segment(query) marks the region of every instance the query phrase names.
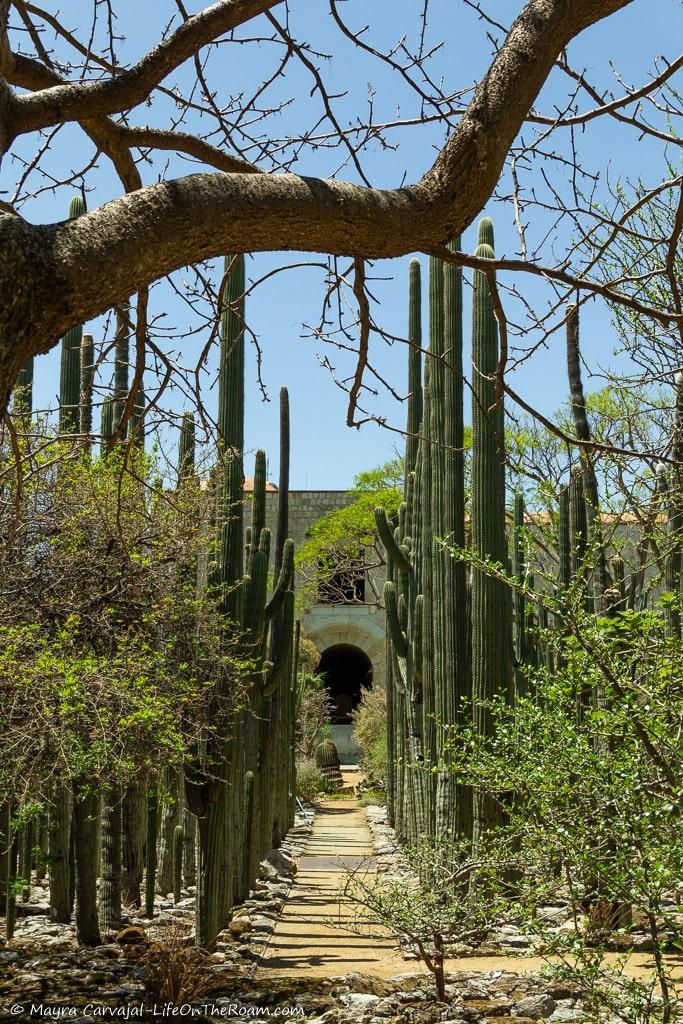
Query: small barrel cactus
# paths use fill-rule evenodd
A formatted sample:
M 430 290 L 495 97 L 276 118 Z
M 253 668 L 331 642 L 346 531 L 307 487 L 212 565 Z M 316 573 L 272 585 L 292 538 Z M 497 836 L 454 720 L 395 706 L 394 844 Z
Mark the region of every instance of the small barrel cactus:
M 316 748 L 316 763 L 321 772 L 328 780 L 340 789 L 343 783 L 340 767 L 340 763 L 338 751 L 334 742 L 328 739 L 318 744 Z

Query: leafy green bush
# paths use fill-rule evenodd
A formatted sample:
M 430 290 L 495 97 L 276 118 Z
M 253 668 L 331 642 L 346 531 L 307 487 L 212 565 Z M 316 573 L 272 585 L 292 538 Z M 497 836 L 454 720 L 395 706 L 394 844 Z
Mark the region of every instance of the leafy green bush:
M 489 702 L 492 726 L 489 734 L 479 736 L 471 726 L 453 732 L 448 758 L 459 782 L 486 792 L 505 812 L 504 824 L 486 832 L 485 854 L 488 859 L 499 858 L 499 892 L 511 890 L 505 876 L 505 859 L 509 860 L 514 883 L 515 917 L 524 932 L 541 947 L 557 978 L 577 983 L 590 999 L 595 1016 L 617 1018 L 625 1024 L 668 1024 L 680 1014 L 680 995 L 675 991 L 680 967 L 667 953 L 681 944 L 681 922 L 671 905 L 672 894 L 679 895 L 683 870 L 683 835 L 680 823 L 683 746 L 680 741 L 683 724 L 683 644 L 659 610 L 623 610 L 597 619 L 583 608 L 584 595 L 578 588 L 558 610 L 564 627 L 545 634 L 553 656 L 551 669 L 541 665 L 530 677 L 534 688 L 510 705 L 501 697 Z M 652 947 L 652 973 L 639 979 L 625 975 L 620 962 L 605 959 L 604 950 L 628 943 L 630 930 L 645 936 Z M 538 908 L 566 902 L 569 930 L 557 930 Z
M 363 693 L 361 701 L 353 714 L 354 733 L 361 750 L 360 766 L 366 777 L 367 784 L 374 790 L 383 789 L 385 782 L 388 754 L 386 716 L 386 692 L 379 687 Z
M 297 762 L 296 767 L 296 793 L 301 800 L 308 803 L 314 802 L 318 794 L 332 792 L 336 789 L 325 777 L 313 760 L 305 759 Z

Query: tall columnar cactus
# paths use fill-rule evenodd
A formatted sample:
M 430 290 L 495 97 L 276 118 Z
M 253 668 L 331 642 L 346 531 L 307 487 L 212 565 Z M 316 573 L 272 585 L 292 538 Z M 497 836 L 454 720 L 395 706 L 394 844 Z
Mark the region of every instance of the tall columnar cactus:
M 336 744 L 331 739 L 327 739 L 320 742 L 316 747 L 315 756 L 316 765 L 327 780 L 338 788 L 341 788 L 343 780 L 342 779 L 339 754 Z
M 122 866 L 121 877 L 122 899 L 128 906 L 141 907 L 141 885 L 143 877 L 143 839 L 145 826 L 146 804 L 146 784 L 144 780 L 137 780 L 128 784 L 123 793 L 122 806 Z
M 580 469 L 574 468 L 571 473 L 568 488 L 570 549 L 570 571 L 572 579 L 585 573 L 585 563 L 587 548 L 587 523 L 586 508 L 583 490 L 582 474 Z
M 99 926 L 103 932 L 119 930 L 121 922 L 121 838 L 122 818 L 121 791 L 119 785 L 111 784 L 102 790 L 100 883 L 99 896 Z
M 199 843 L 197 922 L 197 944 L 210 947 L 221 928 L 225 926 L 231 901 L 244 898 L 253 884 L 258 862 L 271 831 L 261 820 L 270 813 L 262 797 L 262 786 L 256 786 L 256 774 L 264 771 L 262 716 L 282 678 L 289 678 L 293 625 L 293 547 L 289 540 L 281 546 L 282 565 L 269 601 L 268 596 L 270 532 L 266 527 L 266 454 L 257 452 L 252 499 L 252 516 L 246 559 L 244 545 L 243 447 L 244 443 L 244 259 L 240 256 L 226 258 L 226 274 L 221 296 L 222 308 L 217 422 L 219 466 L 216 489 L 217 551 L 209 570 L 209 586 L 228 624 L 239 626 L 242 655 L 252 664 L 248 700 L 220 734 L 209 738 L 185 772 L 185 790 L 188 807 L 198 817 Z M 273 644 L 269 643 L 270 623 L 282 613 L 280 638 Z M 254 802 L 251 822 L 245 821 L 246 799 Z M 250 796 L 243 780 L 250 771 L 254 778 Z M 290 781 L 277 780 L 283 788 Z
M 74 782 L 73 793 L 73 838 L 75 854 L 75 914 L 77 938 L 80 945 L 99 945 L 101 941 L 99 928 L 96 896 L 97 864 L 97 846 L 98 796 L 89 786 L 89 781 L 81 779 Z
M 70 883 L 68 862 L 64 858 L 64 853 L 68 849 L 70 828 L 70 807 L 73 802 L 74 815 L 81 810 L 79 799 L 72 797 L 67 786 L 58 785 L 52 795 L 51 818 L 49 825 L 49 855 L 54 857 L 55 869 L 50 871 L 51 907 L 56 920 L 69 921 L 68 892 Z M 62 339 L 61 350 L 59 403 L 59 433 L 64 436 L 79 433 L 81 413 L 81 353 L 83 337 L 82 326 L 78 325 L 69 330 Z M 95 874 L 87 852 L 76 848 L 75 855 L 82 904 L 89 906 L 95 902 Z M 90 910 L 83 910 L 81 922 L 76 924 L 79 935 L 94 937 L 96 933 L 89 916 Z M 72 198 L 69 210 L 69 218 L 74 219 L 85 212 L 85 205 L 81 196 Z M 90 826 L 85 817 L 80 823 L 86 832 Z M 91 886 L 92 891 L 86 895 L 83 888 L 87 885 Z M 78 858 L 84 861 L 79 869 Z M 86 938 L 82 940 L 87 944 L 90 940 Z
M 244 834 L 248 841 L 243 844 L 241 853 L 243 860 L 243 877 L 249 878 L 252 870 L 252 848 L 250 838 L 253 832 L 254 820 L 254 786 L 255 780 L 253 771 L 249 770 L 244 774 L 243 791 L 243 812 Z
M 443 609 L 436 641 L 441 653 L 439 658 L 440 674 L 437 681 L 436 704 L 437 718 L 446 726 L 463 724 L 470 712 L 471 680 L 469 659 L 466 567 L 463 561 L 454 559 L 441 545 L 442 540 L 456 549 L 465 547 L 464 421 L 462 300 L 462 270 L 446 262 L 444 266 L 444 292 L 443 400 L 444 412 L 442 443 L 444 478 L 439 519 L 435 524 L 436 541 L 435 572 L 443 578 L 441 586 Z M 437 781 L 436 831 L 447 830 L 464 838 L 471 834 L 471 792 L 462 785 L 456 786 L 450 774 L 440 774 Z M 456 252 L 460 245 L 459 237 L 448 246 Z M 444 753 L 442 742 L 437 751 L 440 759 Z
M 109 450 L 114 431 L 114 409 L 115 401 L 113 397 L 109 395 L 104 399 L 101 409 L 101 418 L 100 433 L 101 437 L 100 448 L 101 454 L 105 455 Z
M 147 829 L 145 855 L 145 916 L 151 919 L 154 915 L 154 903 L 157 862 L 157 838 L 158 816 L 158 787 L 156 778 L 152 776 L 149 780 L 147 794 Z
M 185 830 L 182 824 L 178 824 L 175 828 L 173 836 L 173 897 L 176 904 L 181 900 L 183 876 L 183 861 L 185 841 Z
M 75 325 L 64 335 L 61 345 L 61 357 L 59 403 L 59 434 L 75 434 L 79 432 L 80 425 L 81 346 L 83 334 L 82 325 Z M 69 219 L 74 219 L 85 213 L 85 203 L 81 196 L 74 196 L 71 201 L 69 209 Z
M 195 472 L 196 431 L 194 414 L 190 411 L 183 412 L 180 430 L 178 456 L 178 483 L 193 477 Z
M 119 430 L 127 401 L 129 388 L 130 340 L 130 305 L 127 301 L 116 307 L 115 314 L 116 325 L 115 332 L 114 400 L 113 413 L 113 433 Z
M 421 268 L 418 259 L 411 259 L 409 266 L 409 272 L 408 377 L 409 397 L 405 460 L 406 464 L 406 481 L 410 473 L 414 472 L 419 444 L 419 436 L 422 423 L 422 356 L 421 295 Z
M 182 805 L 180 797 L 181 784 L 180 773 L 175 767 L 169 767 L 163 771 L 163 785 L 160 792 L 158 849 L 156 881 L 156 891 L 164 897 L 172 890 L 173 882 L 174 834 L 177 826 L 180 822 L 182 813 Z
M 388 567 L 384 596 L 388 637 L 388 656 L 391 660 L 391 676 L 394 687 L 395 723 L 398 777 L 396 791 L 406 798 L 393 811 L 398 834 L 412 842 L 428 828 L 428 820 L 431 808 L 422 767 L 424 762 L 423 663 L 423 595 L 420 591 L 422 580 L 422 511 L 424 454 L 428 449 L 424 417 L 420 420 L 420 412 L 429 409 L 422 390 L 421 377 L 419 268 L 413 260 L 410 269 L 410 301 L 409 320 L 410 330 L 409 361 L 408 434 L 420 437 L 419 444 L 406 446 L 406 497 L 410 496 L 410 505 L 406 502 L 399 517 L 404 532 L 390 523 L 383 508 L 376 509 L 375 516 L 378 532 L 386 551 Z
M 527 631 L 528 624 L 527 603 L 522 587 L 528 584 L 529 571 L 526 552 L 525 517 L 524 495 L 517 491 L 514 496 L 512 544 L 512 572 L 519 584 L 514 593 L 513 611 L 514 615 L 514 649 L 516 664 L 515 680 L 517 692 L 523 693 L 526 687 L 526 681 L 523 669 L 524 665 L 530 661 L 531 653 Z
M 467 835 L 470 831 L 470 795 L 445 772 L 423 771 L 435 767 L 443 753 L 447 727 L 464 720 L 469 690 L 466 578 L 464 564 L 452 558 L 443 544 L 464 547 L 464 491 L 462 357 L 462 288 L 460 271 L 433 259 L 430 263 L 429 348 L 421 387 L 420 273 L 416 261 L 411 262 L 409 284 L 409 387 L 405 498 L 395 527 L 381 508 L 375 513 L 378 530 L 387 552 L 388 563 L 385 596 L 389 658 L 388 721 L 390 725 L 390 814 L 399 835 L 412 841 L 425 832 Z
M 282 784 L 285 777 L 283 766 L 290 751 L 282 746 L 289 743 L 289 724 L 286 720 L 291 713 L 292 699 L 290 691 L 291 681 L 284 670 L 268 696 L 264 695 L 261 721 L 262 725 L 259 746 L 258 801 L 262 831 L 261 846 L 265 849 L 278 845 L 287 829 L 288 799 L 288 785 Z M 280 453 L 277 520 L 274 559 L 274 579 L 280 578 L 285 557 L 293 557 L 293 544 L 288 539 L 289 525 L 290 423 L 288 390 L 284 386 L 280 392 Z M 284 600 L 282 606 L 271 614 L 270 643 L 269 658 L 275 663 L 285 627 Z M 293 570 L 287 569 L 286 577 L 293 584 Z
M 674 595 L 676 601 L 669 605 L 666 612 L 668 631 L 672 637 L 682 638 L 682 626 L 680 606 L 683 567 L 683 374 L 679 372 L 675 378 L 675 401 L 673 426 L 670 446 L 672 465 L 668 472 L 663 462 L 657 466 L 658 489 L 666 509 L 666 554 L 665 583 L 667 591 Z
M 570 521 L 570 486 L 563 486 L 560 491 L 558 502 L 558 555 L 559 559 L 558 574 L 558 585 L 561 593 L 569 588 L 572 576 L 572 547 Z
M 506 545 L 504 515 L 504 447 L 502 395 L 497 394 L 496 380 L 499 358 L 498 330 L 487 274 L 475 270 L 473 286 L 472 351 L 472 546 L 475 557 L 500 569 L 506 567 Z M 510 605 L 505 586 L 486 565 L 475 565 L 472 570 L 472 682 L 474 726 L 480 735 L 489 735 L 494 727 L 488 703 L 495 696 L 502 695 L 509 700 L 511 694 Z M 474 798 L 474 836 L 475 848 L 482 842 L 486 831 L 500 822 L 500 806 L 489 796 L 479 791 Z M 476 256 L 481 259 L 495 259 L 492 247 L 485 243 L 478 246 Z
M 219 608 L 233 624 L 242 622 L 244 587 L 239 585 L 244 573 L 243 534 L 244 355 L 244 261 L 242 256 L 226 257 L 226 272 L 221 297 L 222 305 L 218 386 L 218 441 L 219 471 L 217 475 L 216 502 L 217 546 L 215 561 L 210 564 L 209 585 L 215 595 Z M 227 845 L 226 838 L 231 826 L 239 828 L 239 801 L 237 809 L 232 806 L 230 797 L 242 769 L 238 736 L 243 723 L 236 721 L 198 751 L 195 760 L 185 767 L 185 793 L 188 807 L 198 818 L 198 840 L 196 937 L 197 945 L 209 948 L 226 922 L 233 895 L 236 852 Z M 228 697 L 223 683 L 218 681 L 219 697 Z M 240 846 L 241 834 L 235 835 L 235 845 Z
M 69 901 L 69 856 L 71 813 L 69 794 L 65 787 L 56 785 L 51 794 L 48 807 L 48 843 L 50 894 L 50 917 L 54 922 L 69 923 L 71 916 L 71 909 Z
M 5 905 L 4 910 L 6 922 L 6 938 L 9 942 L 14 936 L 16 914 L 16 892 L 15 887 L 17 876 L 17 869 L 19 836 L 18 831 L 13 821 L 13 808 L 12 801 L 8 799 L 3 804 L 2 808 L 4 819 L 2 833 L 4 844 L 1 852 L 5 862 L 2 874 L 5 886 Z
M 147 404 L 144 386 L 140 385 L 137 389 L 135 396 L 133 411 L 129 424 L 129 436 L 140 450 L 144 450 L 145 442 L 144 416 Z
M 95 365 L 95 357 L 94 340 L 92 334 L 86 333 L 82 337 L 80 357 L 80 421 L 79 425 L 80 433 L 86 436 L 92 434 L 92 407 Z

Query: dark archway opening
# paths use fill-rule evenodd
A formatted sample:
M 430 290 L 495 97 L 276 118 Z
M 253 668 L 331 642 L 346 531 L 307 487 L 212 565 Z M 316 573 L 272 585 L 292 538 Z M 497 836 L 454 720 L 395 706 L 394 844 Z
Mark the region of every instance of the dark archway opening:
M 324 685 L 329 690 L 332 704 L 331 722 L 338 725 L 351 723 L 351 713 L 359 704 L 363 690 L 371 689 L 372 683 L 372 664 L 367 654 L 358 647 L 348 644 L 337 644 L 326 649 L 323 653 L 317 669 L 318 673 L 324 676 Z

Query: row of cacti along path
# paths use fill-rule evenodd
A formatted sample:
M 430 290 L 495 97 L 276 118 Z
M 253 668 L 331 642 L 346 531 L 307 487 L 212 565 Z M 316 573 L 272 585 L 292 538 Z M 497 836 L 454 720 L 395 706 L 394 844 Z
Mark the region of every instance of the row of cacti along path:
M 121 926 L 122 906 L 141 906 L 152 917 L 155 891 L 179 897 L 182 886 L 196 884 L 196 943 L 209 949 L 229 920 L 231 908 L 250 895 L 264 854 L 279 843 L 294 820 L 294 738 L 299 624 L 294 621 L 294 549 L 288 534 L 289 410 L 286 389 L 280 394 L 281 434 L 279 508 L 275 538 L 266 526 L 266 459 L 264 451 L 256 452 L 250 522 L 247 527 L 244 487 L 244 257 L 226 257 L 221 314 L 216 459 L 206 495 L 206 513 L 216 537 L 206 558 L 180 568 L 194 587 L 206 588 L 225 623 L 226 642 L 237 639 L 239 660 L 248 666 L 245 694 L 237 701 L 229 691 L 232 679 L 215 679 L 217 698 L 234 707 L 226 727 L 205 733 L 180 768 L 170 767 L 123 785 L 115 778 L 79 779 L 53 787 L 41 827 L 40 845 L 46 847 L 52 916 L 58 922 L 75 921 L 79 942 L 93 945 Z M 146 401 L 142 380 L 130 380 L 131 334 L 128 305 L 116 309 L 114 391 L 101 403 L 101 458 L 109 458 L 128 441 L 143 450 Z M 79 444 L 88 459 L 95 457 L 83 435 L 91 435 L 95 348 L 92 337 L 77 326 L 61 340 L 59 430 L 63 443 Z M 30 875 L 34 825 L 15 826 L 17 808 L 6 799 L 2 804 L 0 882 Z M 176 489 L 201 488 L 195 469 L 195 419 L 185 412 L 179 432 Z M 32 421 L 33 361 L 19 375 L 13 409 L 26 425 Z M 3 891 L 9 935 L 14 928 L 14 897 L 11 885 L 0 885 Z M 79 216 L 85 206 L 79 197 L 70 204 L 70 217 Z M 21 850 L 29 851 L 19 864 Z
M 512 605 L 503 582 L 476 565 L 469 575 L 464 561 L 451 557 L 442 540 L 459 549 L 465 546 L 465 520 L 462 277 L 460 269 L 434 258 L 429 265 L 429 336 L 422 367 L 421 269 L 418 260 L 411 260 L 409 286 L 409 387 L 404 500 L 395 523 L 389 521 L 383 508 L 376 511 L 377 526 L 387 552 L 388 576 L 384 591 L 387 618 L 389 759 L 388 796 L 391 819 L 400 836 L 412 843 L 422 834 L 451 834 L 478 840 L 495 817 L 495 807 L 456 784 L 447 772 L 424 770 L 441 763 L 445 733 L 441 726 L 457 724 L 474 709 L 475 723 L 482 732 L 490 727 L 483 702 L 498 692 L 510 692 L 513 686 Z M 472 547 L 483 560 L 505 565 L 506 554 L 503 402 L 496 385 L 499 350 L 497 326 L 486 276 L 476 272 L 472 299 L 472 467 L 471 522 Z M 491 222 L 485 219 L 480 226 L 479 258 L 493 258 Z
M 401 839 L 412 845 L 422 835 L 458 837 L 475 851 L 488 830 L 501 820 L 501 806 L 482 793 L 469 791 L 441 769 L 450 726 L 465 725 L 486 736 L 492 728 L 489 701 L 500 696 L 510 703 L 528 686 L 525 665 L 544 664 L 552 657 L 543 632 L 556 624 L 541 600 L 533 602 L 533 533 L 521 493 L 506 494 L 505 420 L 499 332 L 488 274 L 474 271 L 471 296 L 472 362 L 469 374 L 463 374 L 463 295 L 461 269 L 432 257 L 429 264 L 428 338 L 423 341 L 421 264 L 415 259 L 410 262 L 408 332 L 409 352 L 404 501 L 393 521 L 382 508 L 376 510 L 377 529 L 388 556 L 385 595 L 387 641 L 388 807 L 391 821 Z M 624 563 L 618 556 L 609 560 L 590 445 L 591 438 L 580 371 L 578 310 L 570 305 L 566 320 L 571 409 L 582 449 L 570 479 L 557 496 L 559 567 L 556 580 L 549 582 L 546 561 L 543 586 L 559 601 L 580 581 L 586 610 L 608 616 L 617 608 L 642 608 L 647 599 L 643 568 L 624 580 Z M 660 465 L 652 515 L 666 507 L 671 538 L 680 535 L 681 509 L 670 496 L 680 490 L 664 465 Z M 466 516 L 464 442 L 465 377 L 471 381 L 471 493 Z M 680 543 L 671 543 L 666 588 L 677 593 L 681 580 Z M 486 218 L 480 222 L 476 257 L 494 259 L 492 222 Z M 683 434 L 683 376 L 678 375 L 673 450 L 680 453 Z M 645 566 L 648 537 L 646 529 L 638 540 L 638 563 Z M 671 632 L 680 635 L 679 615 L 669 611 Z M 451 548 L 466 553 L 452 558 Z M 510 586 L 504 577 L 523 586 Z

